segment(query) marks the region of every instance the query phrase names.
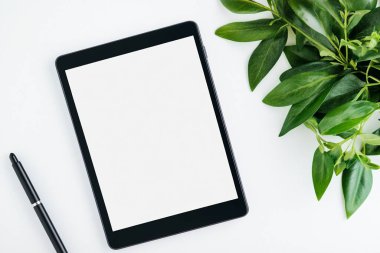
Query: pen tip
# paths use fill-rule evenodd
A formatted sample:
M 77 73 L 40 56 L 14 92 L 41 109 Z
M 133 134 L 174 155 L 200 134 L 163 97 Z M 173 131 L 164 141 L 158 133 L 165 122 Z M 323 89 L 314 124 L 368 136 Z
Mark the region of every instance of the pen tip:
M 9 157 L 12 162 L 18 162 L 18 160 L 15 154 L 14 153 L 10 153 Z

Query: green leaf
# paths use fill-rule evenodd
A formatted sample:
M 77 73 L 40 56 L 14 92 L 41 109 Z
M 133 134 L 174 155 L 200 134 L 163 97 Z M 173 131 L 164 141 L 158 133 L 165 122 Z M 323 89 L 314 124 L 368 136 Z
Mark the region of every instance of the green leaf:
M 344 171 L 345 168 L 346 170 L 347 164 L 346 162 L 342 162 L 340 163 L 335 166 L 334 167 L 335 174 L 338 176 L 338 175 Z
M 333 19 L 334 17 L 335 22 L 339 23 L 339 24 L 343 25 L 342 21 L 342 17 L 339 15 L 339 11 L 343 10 L 342 9 L 342 6 L 340 5 L 338 1 L 324 0 L 318 0 L 320 1 L 315 1 L 315 5 L 319 8 L 325 10 Z
M 370 145 L 367 144 L 365 147 L 365 151 L 366 155 L 380 155 L 380 146 Z M 380 136 L 380 128 L 373 132 L 373 134 L 374 134 L 378 136 Z
M 330 155 L 326 152 L 323 153 L 317 148 L 314 154 L 312 168 L 312 174 L 314 189 L 318 200 L 320 200 L 325 192 L 331 180 L 333 173 L 334 164 L 332 159 Z
M 319 62 L 313 62 L 309 63 L 296 67 L 290 69 L 282 73 L 280 77 L 280 81 L 284 81 L 284 80 L 289 78 L 295 75 L 306 72 L 319 71 L 325 70 L 333 67 L 336 67 L 327 62 L 317 61 Z
M 319 129 L 321 134 L 326 135 L 335 135 L 349 130 L 359 124 L 363 120 L 370 115 L 376 110 L 380 107 L 375 103 L 370 102 L 366 101 L 352 101 L 354 102 L 349 102 L 338 107 L 327 113 L 325 117 L 321 121 L 319 124 Z
M 215 32 L 215 34 L 223 38 L 234 41 L 239 42 L 248 42 L 262 40 L 275 37 L 279 30 L 284 24 L 282 21 L 273 22 L 273 19 L 260 19 L 252 21 L 244 22 L 236 22 L 225 25 L 219 28 Z
M 316 0 L 301 0 L 303 1 L 295 0 L 289 0 L 288 2 L 292 9 L 296 14 L 303 22 L 307 24 L 313 29 L 319 33 L 324 35 L 328 37 L 332 34 L 333 28 L 338 24 L 343 25 L 341 18 L 338 13 L 339 6 L 336 1 L 322 0 L 314 1 Z
M 305 36 L 299 32 L 295 31 L 296 39 L 296 45 L 299 50 L 301 50 L 305 45 L 307 40 Z
M 298 29 L 295 30 L 300 31 L 302 31 L 302 35 L 306 36 L 307 40 L 313 45 L 317 47 L 320 50 L 324 49 L 323 50 L 327 49 L 333 52 L 335 50 L 334 48 L 326 37 L 320 33 L 314 30 L 307 24 L 299 18 L 289 5 L 288 1 L 281 1 L 282 3 L 283 8 L 282 8 L 278 10 L 281 16 L 285 17 L 292 25 Z
M 370 36 L 366 36 L 360 40 L 351 40 L 349 41 L 345 40 L 341 40 L 341 46 L 345 46 L 348 47 L 353 54 L 353 61 L 354 59 L 356 63 L 360 62 L 379 59 L 380 55 L 380 34 L 377 32 L 372 32 Z
M 372 31 L 380 31 L 380 7 L 378 7 L 364 16 L 359 23 L 353 30 L 350 35 L 354 38 L 359 38 L 371 35 Z
M 339 45 L 339 40 L 337 37 L 343 36 L 344 34 L 342 27 L 344 26 L 343 21 L 344 23 L 343 19 L 339 13 L 343 10 L 339 2 L 335 0 L 319 0 L 314 2 L 315 6 L 314 10 L 324 29 L 330 38 Z
M 312 62 L 319 61 L 321 57 L 320 58 L 319 52 L 315 47 L 307 46 L 305 46 L 300 49 L 296 46 L 287 46 L 284 48 L 284 52 L 289 62 L 292 67 L 296 67 L 308 63 Z
M 297 0 L 289 0 L 288 2 L 292 9 L 296 14 L 304 23 L 308 24 L 311 28 L 319 33 L 324 35 L 326 36 L 327 35 L 324 28 L 321 23 L 319 19 L 314 11 L 314 4 L 312 0 L 299 1 Z
M 342 160 L 344 155 L 342 150 L 341 145 L 338 144 L 332 149 L 328 152 L 331 157 L 332 157 L 334 164 L 334 170 L 336 175 L 339 175 L 346 167 L 346 163 Z
M 364 164 L 364 165 L 366 169 L 375 170 L 379 170 L 380 168 L 380 166 L 374 163 L 369 162 L 369 163 Z
M 357 131 L 357 129 L 353 128 L 349 130 L 338 134 L 336 135 L 344 139 L 346 139 L 350 137 L 356 133 Z
M 267 10 L 264 6 L 259 3 L 256 2 L 251 0 L 221 0 L 222 3 L 226 8 L 232 12 L 242 14 L 250 14 L 262 12 Z
M 342 9 L 342 7 L 337 0 L 319 0 L 319 1 L 315 1 L 315 4 L 318 8 L 322 9 L 328 13 L 335 21 L 336 22 L 342 25 L 343 25 L 342 21 L 342 17 L 339 14 L 339 13 Z
M 332 158 L 334 162 L 334 166 L 335 165 L 339 163 L 339 160 L 342 156 L 342 149 L 340 145 L 336 145 L 335 147 L 328 152 Z
M 380 166 L 374 163 L 372 163 L 369 157 L 363 154 L 360 154 L 358 155 L 359 159 L 365 168 L 372 170 L 376 170 L 380 169 Z
M 331 86 L 307 99 L 296 104 L 292 105 L 286 118 L 282 128 L 279 136 L 283 136 L 291 130 L 295 128 L 300 125 L 313 116 L 323 102 L 328 93 L 331 88 Z
M 323 112 L 325 113 L 347 102 L 352 100 L 360 90 L 366 84 L 353 74 L 347 74 L 335 84 L 318 112 Z
M 307 72 L 298 74 L 290 78 L 285 80 L 275 87 L 263 100 L 264 103 L 273 106 L 286 106 L 298 103 L 310 97 L 324 89 L 330 85 L 330 83 L 335 81 L 338 75 L 330 74 L 326 74 L 326 72 L 319 71 L 317 72 Z
M 361 140 L 365 143 L 367 144 L 379 146 L 380 144 L 380 136 L 375 134 L 360 134 Z
M 372 156 L 376 155 L 380 155 L 380 148 L 379 146 L 367 145 L 366 150 L 366 155 L 370 155 Z
M 358 25 L 361 20 L 366 14 L 370 12 L 369 10 L 360 10 L 355 12 L 350 16 L 350 17 L 348 21 L 348 25 L 347 29 L 348 33 L 350 33 L 354 27 L 355 28 Z
M 368 156 L 362 154 L 358 154 L 357 156 L 363 165 L 366 163 L 370 163 L 371 161 Z
M 276 37 L 262 41 L 252 54 L 249 60 L 248 67 L 248 74 L 250 87 L 253 92 L 256 87 L 274 66 L 280 57 L 287 40 L 288 32 L 286 28 L 278 32 Z
M 361 62 L 368 61 L 380 58 L 380 52 L 379 50 L 380 48 L 375 48 L 372 50 L 367 51 L 364 55 L 360 56 L 357 60 L 357 62 Z
M 342 182 L 343 191 L 345 202 L 346 215 L 348 219 L 362 204 L 368 196 L 371 190 L 373 181 L 372 176 L 372 172 L 369 168 L 367 170 L 356 155 L 353 162 L 351 162 L 349 167 L 343 171 Z
M 345 152 L 344 159 L 344 161 L 349 161 L 353 159 L 355 157 L 356 153 L 355 149 L 354 148 L 350 149 L 351 150 Z
M 349 11 L 366 10 L 371 10 L 375 8 L 377 4 L 377 0 L 342 0 L 345 2 L 346 6 L 346 7 Z

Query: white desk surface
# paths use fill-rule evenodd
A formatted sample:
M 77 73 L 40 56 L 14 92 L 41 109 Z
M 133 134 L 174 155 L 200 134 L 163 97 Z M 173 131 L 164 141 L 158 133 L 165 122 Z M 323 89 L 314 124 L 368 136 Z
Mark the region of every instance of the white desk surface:
M 249 56 L 257 43 L 235 43 L 220 39 L 214 35 L 214 30 L 221 25 L 237 20 L 249 20 L 250 16 L 235 15 L 224 9 L 218 0 L 109 1 L 89 0 L 43 1 L 1 0 L 0 5 L 0 174 L 0 252 L 53 252 L 52 246 L 32 208 L 8 160 L 9 152 L 15 152 L 23 162 L 34 184 L 69 252 L 113 252 L 107 245 L 94 200 L 54 64 L 55 58 L 62 54 L 188 20 L 194 20 L 199 24 L 220 101 L 250 208 L 250 213 L 243 218 L 120 250 L 119 252 L 153 252 L 157 253 L 187 252 L 334 253 L 369 253 L 380 252 L 379 232 L 380 224 L 380 175 L 375 172 L 372 192 L 366 202 L 350 220 L 345 220 L 340 182 L 340 177 L 335 177 L 321 202 L 317 201 L 314 195 L 311 176 L 311 161 L 316 145 L 313 135 L 302 126 L 281 139 L 278 134 L 286 114 L 287 108 L 272 108 L 262 104 L 261 100 L 272 87 L 277 84 L 279 74 L 289 67 L 284 56 L 253 94 L 249 92 L 246 72 Z

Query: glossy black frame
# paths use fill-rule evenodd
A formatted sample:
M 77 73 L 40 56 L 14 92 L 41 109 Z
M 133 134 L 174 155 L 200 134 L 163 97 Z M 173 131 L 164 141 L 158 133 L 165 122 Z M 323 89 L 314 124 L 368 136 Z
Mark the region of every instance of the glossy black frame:
M 56 61 L 56 66 L 66 101 L 75 130 L 92 188 L 108 243 L 111 248 L 116 249 L 179 233 L 243 216 L 248 213 L 248 207 L 246 202 L 226 129 L 217 96 L 209 69 L 204 49 L 196 23 L 190 21 L 152 31 L 94 47 L 71 53 L 58 57 Z M 212 102 L 228 159 L 238 198 L 234 200 L 229 201 L 198 209 L 123 229 L 114 231 L 112 229 L 105 204 L 80 121 L 75 105 L 65 71 L 68 69 L 91 63 L 168 42 L 187 37 L 192 35 L 194 37 Z

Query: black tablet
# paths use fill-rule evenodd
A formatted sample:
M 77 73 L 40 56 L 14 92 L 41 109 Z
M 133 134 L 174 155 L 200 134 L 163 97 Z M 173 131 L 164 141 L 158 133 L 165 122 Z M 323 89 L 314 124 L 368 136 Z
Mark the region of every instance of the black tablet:
M 247 207 L 227 133 L 197 27 L 194 22 L 186 22 L 58 57 L 56 65 L 63 90 L 78 140 L 109 246 L 116 249 L 239 217 L 247 214 Z

